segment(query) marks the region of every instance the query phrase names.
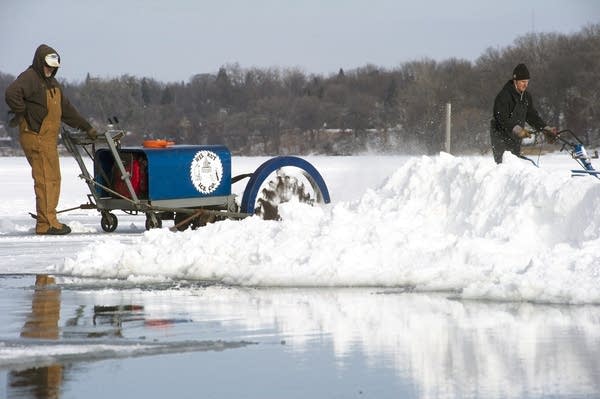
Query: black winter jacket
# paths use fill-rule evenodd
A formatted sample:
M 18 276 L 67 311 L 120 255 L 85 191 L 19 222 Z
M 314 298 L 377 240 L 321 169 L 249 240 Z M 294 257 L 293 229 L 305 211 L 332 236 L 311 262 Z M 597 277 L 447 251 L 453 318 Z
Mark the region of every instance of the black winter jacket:
M 534 106 L 531 94 L 527 91 L 521 94 L 516 89 L 513 81 L 509 80 L 504 86 L 495 98 L 493 113 L 494 111 L 494 118 L 493 123 L 495 123 L 494 130 L 506 138 L 518 139 L 513 132 L 513 128 L 517 125 L 524 127 L 526 122 L 531 126 L 539 130 L 547 126 L 538 113 Z

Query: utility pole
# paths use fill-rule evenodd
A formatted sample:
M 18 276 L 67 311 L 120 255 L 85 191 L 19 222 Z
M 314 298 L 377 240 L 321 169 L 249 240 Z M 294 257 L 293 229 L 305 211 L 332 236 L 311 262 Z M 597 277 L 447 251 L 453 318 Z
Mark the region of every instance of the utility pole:
M 444 148 L 445 152 L 450 153 L 451 153 L 451 103 L 446 103 L 446 121 L 445 126 L 446 124 L 445 135 L 445 143 Z

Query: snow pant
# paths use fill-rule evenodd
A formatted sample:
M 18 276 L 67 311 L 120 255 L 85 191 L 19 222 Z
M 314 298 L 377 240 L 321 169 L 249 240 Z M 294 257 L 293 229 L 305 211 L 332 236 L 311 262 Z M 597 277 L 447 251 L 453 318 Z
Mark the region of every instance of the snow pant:
M 495 162 L 498 164 L 502 163 L 502 159 L 504 151 L 509 151 L 517 156 L 521 156 L 521 139 L 517 140 L 505 133 L 497 130 L 492 127 L 490 130 L 491 145 L 494 158 Z
M 31 167 L 36 201 L 36 210 L 37 216 L 36 233 L 45 234 L 50 227 L 61 228 L 62 224 L 57 220 L 56 211 L 59 202 L 61 179 L 59 158 L 57 149 L 58 137 L 61 121 L 61 94 L 59 89 L 47 89 L 47 104 L 48 114 L 42 122 L 39 132 L 31 131 L 28 127 L 27 122 L 23 119 L 20 124 L 20 142 L 26 157 Z

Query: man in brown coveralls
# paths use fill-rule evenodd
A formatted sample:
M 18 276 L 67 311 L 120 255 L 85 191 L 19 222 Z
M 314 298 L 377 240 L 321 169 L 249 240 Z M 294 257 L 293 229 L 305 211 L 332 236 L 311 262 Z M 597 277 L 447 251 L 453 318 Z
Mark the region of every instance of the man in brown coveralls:
M 85 131 L 91 139 L 97 136 L 96 130 L 75 109 L 64 94 L 55 76 L 60 65 L 60 58 L 57 52 L 43 43 L 36 50 L 32 65 L 22 73 L 17 78 L 6 90 L 5 96 L 6 102 L 15 116 L 10 122 L 10 126 L 19 126 L 20 142 L 32 170 L 36 200 L 37 221 L 35 234 L 63 235 L 71 232 L 70 227 L 59 222 L 56 215 L 56 208 L 59 202 L 61 178 L 57 145 L 61 121 L 72 127 Z

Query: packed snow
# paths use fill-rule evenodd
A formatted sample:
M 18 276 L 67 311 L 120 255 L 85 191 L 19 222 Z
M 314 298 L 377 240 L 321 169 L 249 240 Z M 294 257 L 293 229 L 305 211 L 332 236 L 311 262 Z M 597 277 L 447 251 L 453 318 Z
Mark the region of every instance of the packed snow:
M 203 280 L 243 286 L 317 287 L 375 286 L 403 288 L 416 291 L 445 291 L 462 298 L 580 304 L 600 302 L 600 181 L 591 176 L 572 178 L 569 170 L 577 166 L 565 152 L 542 156 L 540 169 L 507 153 L 503 165 L 496 165 L 490 157 L 456 157 L 443 153 L 437 156 L 407 157 L 314 157 L 309 160 L 323 175 L 330 188 L 333 204 L 315 207 L 292 202 L 281 206 L 282 221 L 264 221 L 254 217 L 238 221 L 218 222 L 196 230 L 174 233 L 166 227 L 144 232 L 142 217 L 136 234 L 102 233 L 100 228 L 71 222 L 67 213 L 62 219 L 73 227 L 75 233 L 59 240 L 73 240 L 82 233 L 88 242 L 65 252 L 65 257 L 50 267 L 52 272 L 68 275 L 155 281 L 170 280 Z M 11 194 L 0 207 L 4 217 L 0 242 L 13 236 L 28 237 L 32 230 L 32 222 L 11 218 L 15 209 L 25 214 L 32 197 L 31 179 L 15 182 L 4 173 L 1 177 L 18 186 L 18 195 Z M 15 175 L 27 176 L 29 172 L 25 163 Z M 81 181 L 67 181 L 63 172 L 63 185 L 85 184 Z M 68 198 L 60 203 L 82 202 L 84 198 Z M 241 158 L 243 164 L 255 162 L 252 158 Z M 50 237 L 32 237 L 39 243 Z M 76 168 L 75 163 L 68 163 L 68 168 Z

